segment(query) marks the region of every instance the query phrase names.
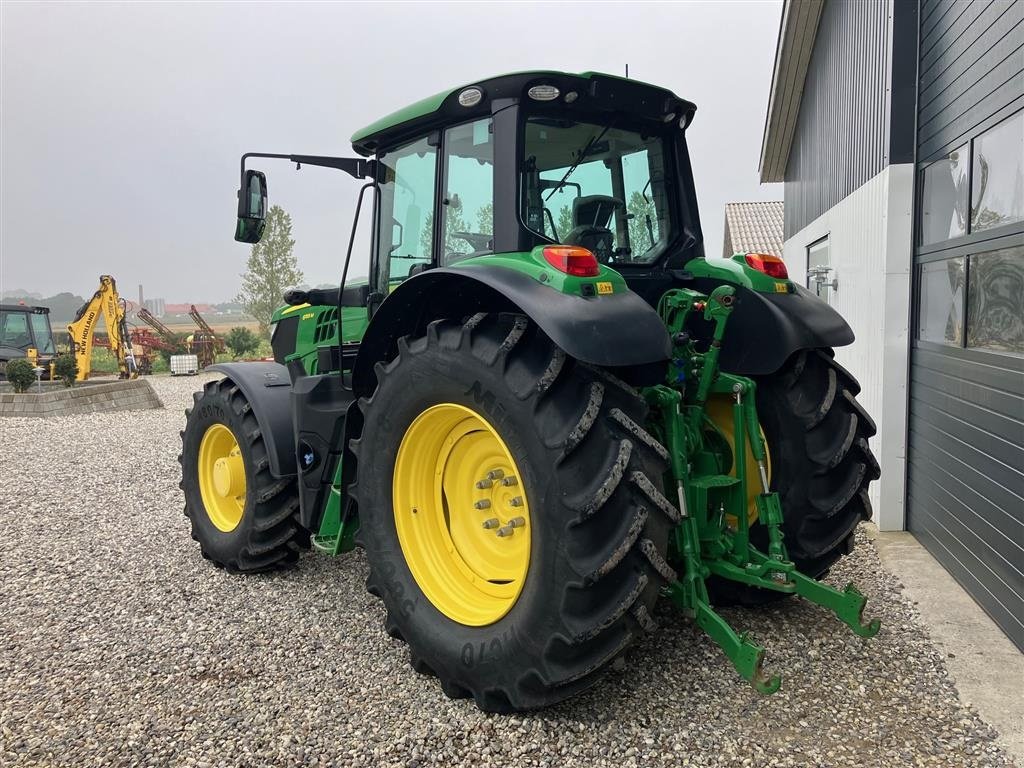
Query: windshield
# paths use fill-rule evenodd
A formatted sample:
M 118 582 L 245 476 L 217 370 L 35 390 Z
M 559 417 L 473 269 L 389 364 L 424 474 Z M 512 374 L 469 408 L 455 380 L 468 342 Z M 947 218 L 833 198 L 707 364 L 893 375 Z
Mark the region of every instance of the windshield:
M 667 174 L 664 141 L 659 137 L 615 127 L 614 123 L 598 124 L 543 117 L 531 117 L 526 121 L 522 178 L 522 218 L 527 227 L 554 242 L 587 247 L 604 264 L 647 263 L 659 258 L 671 238 L 671 220 L 665 182 Z

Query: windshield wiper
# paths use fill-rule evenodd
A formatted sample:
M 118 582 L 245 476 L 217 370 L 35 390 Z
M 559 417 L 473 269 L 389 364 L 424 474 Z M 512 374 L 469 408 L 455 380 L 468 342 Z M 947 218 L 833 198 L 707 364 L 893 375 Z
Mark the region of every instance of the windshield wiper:
M 593 146 L 597 144 L 606 134 L 612 128 L 613 121 L 605 126 L 599 134 L 591 137 L 581 150 L 579 155 L 574 163 L 569 167 L 564 175 L 558 183 L 553 187 L 544 201 L 548 202 L 556 192 L 563 187 L 570 176 L 584 159 Z

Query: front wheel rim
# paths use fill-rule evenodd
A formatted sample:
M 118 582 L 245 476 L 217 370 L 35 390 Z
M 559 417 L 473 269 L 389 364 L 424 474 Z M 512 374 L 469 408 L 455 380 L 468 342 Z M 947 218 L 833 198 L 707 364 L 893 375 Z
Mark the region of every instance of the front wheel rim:
M 241 523 L 246 501 L 246 481 L 244 463 L 239 445 L 232 431 L 226 425 L 218 423 L 210 426 L 204 433 L 200 443 L 197 464 L 200 493 L 205 510 L 210 520 L 217 529 L 226 533 L 233 531 Z
M 494 426 L 470 408 L 446 402 L 425 409 L 409 426 L 398 449 L 393 480 L 394 519 L 400 546 L 415 581 L 433 606 L 452 621 L 469 626 L 486 626 L 504 617 L 520 597 L 530 562 L 531 524 L 526 488 L 513 456 Z

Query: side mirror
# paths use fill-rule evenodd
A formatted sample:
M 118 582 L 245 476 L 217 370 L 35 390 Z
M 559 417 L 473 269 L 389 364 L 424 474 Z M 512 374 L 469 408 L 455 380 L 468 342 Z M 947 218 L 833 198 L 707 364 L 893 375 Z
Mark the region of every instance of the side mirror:
M 254 170 L 246 170 L 243 175 L 241 184 L 238 194 L 238 207 L 235 240 L 241 242 L 253 244 L 259 242 L 264 231 L 267 208 L 267 186 L 265 174 Z

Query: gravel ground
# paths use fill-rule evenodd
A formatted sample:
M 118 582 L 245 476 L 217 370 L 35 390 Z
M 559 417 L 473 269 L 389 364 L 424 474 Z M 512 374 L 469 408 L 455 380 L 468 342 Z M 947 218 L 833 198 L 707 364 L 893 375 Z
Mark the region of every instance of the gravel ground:
M 386 636 L 381 605 L 363 590 L 367 567 L 361 552 L 337 559 L 307 555 L 299 569 L 276 575 L 240 578 L 227 575 L 203 561 L 183 519 L 177 460 L 183 409 L 201 378 L 151 378 L 167 410 L 42 420 L 0 419 L 0 765 L 158 765 L 193 766 L 316 765 L 670 766 L 1008 766 L 992 729 L 960 701 L 939 654 L 866 537 L 831 577 L 837 586 L 855 577 L 885 625 L 876 639 L 863 642 L 816 607 L 794 600 L 768 611 L 727 611 L 729 618 L 769 646 L 769 667 L 784 674 L 783 690 L 763 698 L 739 679 L 715 645 L 668 605 L 660 608 L 661 631 L 633 649 L 597 689 L 552 709 L 524 716 L 482 715 L 471 702 L 447 700 L 434 680 L 412 672 L 405 645 Z

